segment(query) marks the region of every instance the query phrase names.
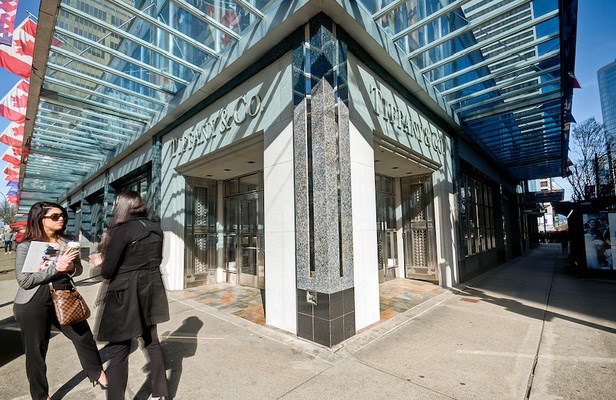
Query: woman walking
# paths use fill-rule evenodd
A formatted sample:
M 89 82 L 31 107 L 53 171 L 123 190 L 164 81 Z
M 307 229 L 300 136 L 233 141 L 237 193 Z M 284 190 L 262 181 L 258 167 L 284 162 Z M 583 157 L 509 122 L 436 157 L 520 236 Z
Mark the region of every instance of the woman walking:
M 110 225 L 102 242 L 100 253 L 91 257 L 91 265 L 100 265 L 102 277 L 109 280 L 107 290 L 103 300 L 103 307 L 98 316 L 99 322 L 97 340 L 109 342 L 105 349 L 110 362 L 106 371 L 109 383 L 107 394 L 109 400 L 123 400 L 128 378 L 128 357 L 132 339 L 141 336 L 150 359 L 152 399 L 169 399 L 163 353 L 157 334 L 157 324 L 169 320 L 169 308 L 160 270 L 162 258 L 163 233 L 159 226 L 147 218 L 147 208 L 142 198 L 134 191 L 119 193 L 114 203 Z
M 57 203 L 37 202 L 29 210 L 26 229 L 22 242 L 17 245 L 16 254 L 16 278 L 19 285 L 13 308 L 15 317 L 20 327 L 26 358 L 26 372 L 30 387 L 30 392 L 33 400 L 49 399 L 49 388 L 46 373 L 46 357 L 52 324 L 73 342 L 83 369 L 94 384 L 100 384 L 102 388 L 106 388 L 107 379 L 103 370 L 100 356 L 90 328 L 86 320 L 69 326 L 61 326 L 57 319 L 51 299 L 49 283 L 56 289 L 70 289 L 72 285 L 70 277 L 82 274 L 82 266 L 77 252 L 62 254 L 45 269 L 33 273 L 23 272 L 27 254 L 32 241 L 39 241 L 56 244 L 61 246 L 66 245 L 69 239 L 64 233 L 68 219 L 67 211 Z M 64 360 L 58 360 L 59 365 Z

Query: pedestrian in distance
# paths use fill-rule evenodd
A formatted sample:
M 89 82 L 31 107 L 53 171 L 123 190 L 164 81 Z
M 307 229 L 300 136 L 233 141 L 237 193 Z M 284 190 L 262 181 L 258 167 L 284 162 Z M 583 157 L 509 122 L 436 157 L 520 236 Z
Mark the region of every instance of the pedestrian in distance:
M 12 251 L 12 246 L 15 236 L 14 232 L 10 229 L 8 229 L 3 235 L 4 244 L 5 254 L 9 253 L 9 255 Z
M 109 382 L 107 400 L 123 400 L 127 386 L 128 374 L 128 359 L 132 339 L 141 337 L 149 358 L 152 399 L 169 399 L 163 353 L 158 337 L 156 325 L 169 320 L 169 308 L 165 289 L 160 270 L 162 260 L 163 232 L 157 224 L 147 218 L 148 213 L 147 206 L 139 194 L 133 191 L 118 193 L 114 202 L 110 224 L 102 240 L 99 252 L 90 256 L 90 265 L 100 266 L 101 276 L 109 281 L 106 292 L 99 300 L 102 304 L 97 316 L 97 340 L 108 343 L 105 347 L 105 351 L 109 358 L 109 364 L 106 371 Z
M 57 203 L 37 202 L 29 210 L 26 229 L 22 242 L 17 245 L 15 267 L 17 281 L 19 286 L 14 302 L 13 310 L 16 320 L 19 325 L 26 358 L 26 373 L 29 383 L 30 393 L 33 400 L 49 399 L 49 387 L 46 375 L 46 358 L 52 324 L 73 342 L 80 362 L 89 379 L 94 385 L 99 384 L 105 390 L 107 382 L 98 349 L 88 322 L 83 321 L 67 326 L 59 325 L 51 299 L 49 283 L 56 289 L 72 289 L 71 277 L 82 274 L 82 266 L 77 252 L 66 252 L 62 254 L 46 268 L 32 273 L 23 272 L 28 251 L 33 240 L 52 243 L 62 246 L 67 244 L 70 238 L 64 234 L 68 220 L 68 215 L 65 209 Z M 64 360 L 57 360 L 58 364 L 66 365 Z

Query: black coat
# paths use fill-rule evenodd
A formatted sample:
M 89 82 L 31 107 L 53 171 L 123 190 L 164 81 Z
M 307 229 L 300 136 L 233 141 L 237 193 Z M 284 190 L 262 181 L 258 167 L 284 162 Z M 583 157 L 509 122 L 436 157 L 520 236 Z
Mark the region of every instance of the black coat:
M 109 280 L 103 308 L 99 315 L 97 340 L 102 341 L 117 342 L 141 336 L 145 327 L 169 320 L 169 308 L 160 270 L 162 258 L 163 233 L 159 226 L 145 218 L 135 218 L 109 229 L 109 244 L 105 252 L 101 270 L 102 277 Z

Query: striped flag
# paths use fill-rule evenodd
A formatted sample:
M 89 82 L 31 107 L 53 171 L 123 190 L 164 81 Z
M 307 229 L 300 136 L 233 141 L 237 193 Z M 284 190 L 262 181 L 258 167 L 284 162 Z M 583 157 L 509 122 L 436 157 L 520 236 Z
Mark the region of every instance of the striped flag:
M 8 92 L 0 102 L 0 116 L 21 124 L 25 123 L 25 117 L 28 99 L 29 83 L 22 79 L 15 86 L 12 90 Z
M 14 21 L 16 16 L 17 10 L 18 0 L 0 0 L 0 44 L 10 46 L 12 42 L 13 35 L 14 29 Z

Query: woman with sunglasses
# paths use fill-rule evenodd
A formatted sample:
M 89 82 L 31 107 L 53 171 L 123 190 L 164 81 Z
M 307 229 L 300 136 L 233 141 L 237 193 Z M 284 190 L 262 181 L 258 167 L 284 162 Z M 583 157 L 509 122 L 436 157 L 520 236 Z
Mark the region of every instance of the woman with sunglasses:
M 82 266 L 77 252 L 63 253 L 45 269 L 33 273 L 23 272 L 26 257 L 32 241 L 38 241 L 57 244 L 61 248 L 68 243 L 69 239 L 64 233 L 68 220 L 68 215 L 65 209 L 57 203 L 37 202 L 29 210 L 26 229 L 22 242 L 16 247 L 16 277 L 19 287 L 14 303 L 13 311 L 20 328 L 26 359 L 26 370 L 32 400 L 49 399 L 49 387 L 46 375 L 46 357 L 52 324 L 73 342 L 82 367 L 94 385 L 99 384 L 104 390 L 108 384 L 96 343 L 86 320 L 69 326 L 61 326 L 56 317 L 50 294 L 49 282 L 56 289 L 68 289 L 72 287 L 70 276 L 82 274 Z
M 128 359 L 132 339 L 142 337 L 150 362 L 151 399 L 169 399 L 163 353 L 157 334 L 157 324 L 169 320 L 169 307 L 160 270 L 162 259 L 163 233 L 159 225 L 148 219 L 147 207 L 140 195 L 132 190 L 118 194 L 114 202 L 110 225 L 101 242 L 100 253 L 90 256 L 90 266 L 100 266 L 102 277 L 108 280 L 107 291 L 102 298 L 103 306 L 97 317 L 99 325 L 97 339 L 108 343 L 104 350 L 109 357 L 107 372 L 109 383 L 107 394 L 108 400 L 123 400 L 128 380 Z

